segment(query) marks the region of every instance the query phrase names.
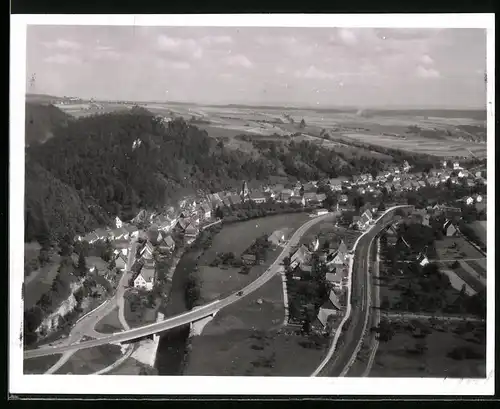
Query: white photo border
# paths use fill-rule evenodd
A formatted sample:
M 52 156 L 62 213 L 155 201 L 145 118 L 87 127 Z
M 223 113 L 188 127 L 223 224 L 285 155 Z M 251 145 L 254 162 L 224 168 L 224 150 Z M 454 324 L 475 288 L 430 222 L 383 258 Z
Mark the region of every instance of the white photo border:
M 23 375 L 23 358 L 22 327 L 23 311 L 21 293 L 24 265 L 23 261 L 24 225 L 24 141 L 26 74 L 26 29 L 28 25 L 98 25 L 250 27 L 351 27 L 424 28 L 482 28 L 487 30 L 487 137 L 488 157 L 487 166 L 489 183 L 487 199 L 488 217 L 487 242 L 490 249 L 495 250 L 495 159 L 494 85 L 495 81 L 495 33 L 494 14 L 285 14 L 242 14 L 236 15 L 11 15 L 10 88 L 10 130 L 9 286 L 9 392 L 15 394 L 92 394 L 121 395 L 125 392 L 141 395 L 280 395 L 284 396 L 303 395 L 324 395 L 328 396 L 353 395 L 494 395 L 494 370 L 495 274 L 488 275 L 487 298 L 487 379 L 395 378 L 319 378 L 279 377 L 218 377 L 118 376 L 100 376 L 86 375 L 85 380 L 73 378 L 85 375 Z M 487 263 L 488 271 L 495 272 L 495 253 L 490 253 Z

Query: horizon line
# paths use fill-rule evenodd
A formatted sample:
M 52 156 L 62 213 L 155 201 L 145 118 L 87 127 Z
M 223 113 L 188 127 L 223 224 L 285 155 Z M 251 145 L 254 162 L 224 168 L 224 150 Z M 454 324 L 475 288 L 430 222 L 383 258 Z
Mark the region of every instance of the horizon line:
M 333 105 L 313 106 L 307 103 L 289 104 L 282 102 L 261 103 L 257 102 L 209 102 L 180 101 L 158 100 L 140 100 L 112 98 L 95 98 L 94 102 L 106 102 L 110 101 L 125 102 L 131 102 L 139 104 L 156 103 L 170 104 L 174 105 L 176 104 L 200 106 L 206 106 L 221 107 L 234 106 L 275 108 L 301 109 L 318 110 L 328 110 L 332 109 L 343 110 L 400 110 L 464 110 L 487 111 L 486 102 L 484 107 L 464 106 L 449 106 L 447 107 L 438 105 L 434 106 L 410 105 L 395 105 L 373 106 L 337 105 Z M 24 96 L 41 96 L 58 99 L 71 98 L 75 98 L 87 101 L 94 98 L 90 98 L 71 96 L 59 96 L 43 93 L 31 93 L 27 92 Z

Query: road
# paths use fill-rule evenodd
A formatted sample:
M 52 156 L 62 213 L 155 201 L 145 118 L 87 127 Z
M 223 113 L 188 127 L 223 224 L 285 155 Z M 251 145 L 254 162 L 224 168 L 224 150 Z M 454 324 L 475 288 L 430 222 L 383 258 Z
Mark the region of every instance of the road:
M 395 209 L 390 209 L 384 215 L 379 218 L 373 226 L 358 239 L 354 252 L 353 262 L 352 279 L 350 285 L 351 297 L 350 322 L 347 328 L 343 330 L 342 337 L 343 341 L 336 355 L 333 359 L 329 359 L 327 363 L 322 362 L 321 370 L 315 372 L 312 376 L 329 376 L 336 377 L 341 376 L 350 365 L 355 358 L 360 346 L 360 342 L 364 335 L 370 307 L 369 296 L 368 265 L 370 253 L 369 252 L 372 241 L 393 219 Z M 326 358 L 332 358 L 336 345 L 334 344 L 330 350 Z
M 228 306 L 253 292 L 269 281 L 276 273 L 280 271 L 283 260 L 289 253 L 291 249 L 299 244 L 300 239 L 309 228 L 321 221 L 336 217 L 336 213 L 329 213 L 310 220 L 297 229 L 273 264 L 258 278 L 242 290 L 243 294 L 239 296 L 235 293 L 225 298 L 200 307 L 196 309 L 169 318 L 160 322 L 155 323 L 109 335 L 104 335 L 98 339 L 67 345 L 51 347 L 47 347 L 31 350 L 24 351 L 24 359 L 60 353 L 64 353 L 75 350 L 93 347 L 110 343 L 124 342 L 144 337 L 153 334 L 188 324 L 214 314 L 224 307 Z
M 54 347 L 63 348 L 69 345 L 77 344 L 85 335 L 96 338 L 105 336 L 95 331 L 95 326 L 99 321 L 110 313 L 121 302 L 123 305 L 123 297 L 128 281 L 128 273 L 135 259 L 136 241 L 132 241 L 129 250 L 129 254 L 127 264 L 118 284 L 117 291 L 113 297 L 107 302 L 102 304 L 89 314 L 85 316 L 77 322 L 66 339 Z M 67 349 L 63 354 L 59 360 L 51 367 L 47 370 L 46 374 L 51 374 L 55 372 L 66 363 L 78 349 Z
M 380 320 L 380 285 L 374 285 L 373 278 L 371 284 L 373 290 L 372 309 L 372 327 L 378 327 Z M 379 341 L 376 333 L 375 332 L 370 335 L 371 350 L 365 370 L 362 375 L 364 377 L 368 377 L 374 362 L 379 345 Z M 378 237 L 376 241 L 376 257 L 373 268 L 373 277 L 379 277 L 380 261 L 380 237 Z

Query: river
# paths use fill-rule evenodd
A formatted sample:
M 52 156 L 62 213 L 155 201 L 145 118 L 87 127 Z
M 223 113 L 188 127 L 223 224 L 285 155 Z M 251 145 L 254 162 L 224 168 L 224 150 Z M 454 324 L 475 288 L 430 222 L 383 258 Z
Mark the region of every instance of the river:
M 263 234 L 269 235 L 276 229 L 290 227 L 294 230 L 304 223 L 309 218 L 308 214 L 301 212 L 300 213 L 280 214 L 265 217 L 265 222 L 260 218 L 232 223 L 223 227 L 224 234 L 217 234 L 214 238 L 210 251 L 214 254 L 218 251 L 224 251 L 230 244 L 233 252 L 242 253 L 256 238 Z M 191 327 L 187 326 L 177 328 L 164 332 L 160 337 L 155 366 L 158 371 L 159 375 L 177 376 L 182 375 L 185 350 Z M 185 301 L 185 284 L 190 272 L 194 269 L 198 257 L 203 250 L 187 250 L 181 257 L 174 272 L 170 297 L 162 311 L 166 317 L 182 313 L 188 310 Z
M 189 336 L 190 328 L 188 325 L 164 332 L 160 336 L 155 366 L 158 371 L 159 375 L 177 376 L 182 374 L 182 369 L 183 361 L 187 340 Z M 185 301 L 185 284 L 190 272 L 194 269 L 199 252 L 188 250 L 181 258 L 175 270 L 173 277 L 171 292 L 169 300 L 164 309 L 165 317 L 176 315 L 188 310 Z

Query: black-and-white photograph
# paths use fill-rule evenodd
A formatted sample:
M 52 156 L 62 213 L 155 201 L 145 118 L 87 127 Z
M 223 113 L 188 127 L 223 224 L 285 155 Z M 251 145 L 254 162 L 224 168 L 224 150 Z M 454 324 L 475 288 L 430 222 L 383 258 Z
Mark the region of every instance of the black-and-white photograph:
M 19 184 L 19 240 L 14 243 L 20 253 L 11 294 L 20 309 L 19 322 L 11 328 L 11 346 L 21 345 L 20 373 L 25 380 L 33 375 L 120 375 L 113 382 L 132 376 L 269 377 L 338 378 L 411 378 L 488 381 L 493 375 L 493 345 L 487 343 L 487 320 L 491 316 L 493 260 L 487 261 L 487 246 L 494 238 L 487 229 L 488 196 L 493 207 L 494 180 L 487 189 L 488 167 L 494 159 L 491 142 L 494 74 L 487 48 L 494 35 L 490 27 L 425 27 L 380 26 L 374 17 L 374 25 L 285 27 L 237 25 L 180 25 L 64 23 L 25 24 L 25 66 L 17 67 L 25 88 L 15 90 L 22 97 L 21 134 L 15 136 L 24 177 L 10 180 Z

